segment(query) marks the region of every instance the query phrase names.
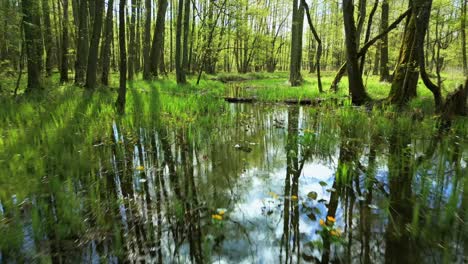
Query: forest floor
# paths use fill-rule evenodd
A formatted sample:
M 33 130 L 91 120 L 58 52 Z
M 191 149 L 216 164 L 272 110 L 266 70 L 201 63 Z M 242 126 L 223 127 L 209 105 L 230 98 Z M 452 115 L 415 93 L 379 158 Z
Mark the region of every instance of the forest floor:
M 348 95 L 347 79 L 346 75 L 340 82 L 336 93 L 329 90 L 336 72 L 323 72 L 322 81 L 324 92 L 319 94 L 316 75 L 303 72 L 304 82 L 300 87 L 291 87 L 288 82 L 288 72 L 264 73 L 249 73 L 245 74 L 223 73 L 216 75 L 203 75 L 200 84 L 196 86 L 196 75 L 188 75 L 188 85 L 177 85 L 173 74 L 161 79 L 150 82 L 144 81 L 138 76 L 136 81 L 130 81 L 128 86 L 130 94 L 133 88 L 140 92 L 146 93 L 152 88 L 159 88 L 159 93 L 172 96 L 188 98 L 204 95 L 209 95 L 213 98 L 220 99 L 232 98 L 247 99 L 253 99 L 257 102 L 274 103 L 279 103 L 287 101 L 293 101 L 339 99 L 346 99 Z M 416 109 L 427 114 L 434 114 L 434 104 L 432 95 L 420 79 L 418 89 L 418 97 L 411 101 L 408 110 Z M 391 87 L 391 83 L 379 82 L 379 76 L 363 76 L 365 87 L 371 98 L 375 100 L 385 99 L 388 95 Z M 76 86 L 72 84 L 59 86 L 58 73 L 46 80 L 46 87 L 45 97 L 56 96 L 65 90 L 75 90 Z M 443 75 L 443 92 L 444 96 L 457 89 L 464 81 L 464 76 L 458 73 Z M 0 97 L 7 97 L 12 94 L 16 85 L 16 77 L 2 77 L 2 82 L 0 88 Z M 110 89 L 104 88 L 98 89 L 98 93 L 110 95 L 109 101 L 113 101 L 111 93 L 116 95 L 118 84 L 118 75 L 113 75 L 110 81 Z M 20 95 L 26 83 L 26 78 L 22 77 L 19 91 Z M 74 92 L 80 93 L 82 89 Z

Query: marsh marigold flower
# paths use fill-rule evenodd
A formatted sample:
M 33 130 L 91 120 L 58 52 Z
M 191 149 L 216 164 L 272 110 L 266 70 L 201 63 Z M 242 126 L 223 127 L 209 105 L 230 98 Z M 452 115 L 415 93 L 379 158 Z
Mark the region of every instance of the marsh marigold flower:
M 330 216 L 328 216 L 327 218 L 327 222 L 328 221 L 332 223 L 335 223 L 336 221 L 336 219 L 334 217 Z
M 223 220 L 223 219 L 222 215 L 217 214 L 213 214 L 212 217 L 212 219 L 219 220 L 219 221 Z
M 322 219 L 320 219 L 319 222 L 321 226 L 325 226 L 325 221 Z

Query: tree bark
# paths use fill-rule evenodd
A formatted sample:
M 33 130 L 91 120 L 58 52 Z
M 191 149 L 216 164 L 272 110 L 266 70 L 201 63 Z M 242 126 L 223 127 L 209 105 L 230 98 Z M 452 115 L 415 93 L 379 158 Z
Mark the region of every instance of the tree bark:
M 381 43 L 379 43 L 376 48 L 374 59 L 374 65 L 372 74 L 375 76 L 379 75 L 380 61 L 380 47 Z
M 303 79 L 301 75 L 302 49 L 302 32 L 304 16 L 304 9 L 302 3 L 297 0 L 293 0 L 292 23 L 291 43 L 290 60 L 290 70 L 289 81 L 292 87 L 301 85 Z
M 385 36 L 391 31 L 396 28 L 399 23 L 406 17 L 409 15 L 412 9 L 410 8 L 397 18 L 391 25 L 378 35 L 376 36 L 365 44 L 364 43 L 363 47 L 359 50 L 358 57 L 360 57 L 367 52 L 367 50 L 379 40 L 383 38 Z M 336 92 L 338 84 L 346 72 L 347 62 L 345 62 L 340 68 L 335 77 L 330 88 L 330 90 L 331 90 Z
M 129 45 L 128 50 L 129 48 L 128 67 L 128 80 L 132 81 L 134 79 L 136 59 L 136 27 L 135 29 L 136 21 L 136 4 L 135 0 L 131 0 L 130 5 L 131 3 L 130 11 L 131 15 L 129 29 Z
M 48 77 L 52 75 L 53 62 L 52 57 L 53 59 L 53 43 L 54 43 L 53 39 L 51 22 L 50 17 L 50 11 L 49 0 L 42 0 L 43 19 L 44 27 L 44 44 L 46 57 L 45 58 L 45 64 L 46 76 Z
M 182 67 L 183 67 L 185 72 L 189 72 L 190 68 L 188 62 L 189 48 L 188 50 L 189 38 L 189 32 L 190 26 L 189 28 L 190 18 L 190 13 L 191 1 L 189 0 L 185 0 L 184 11 L 184 19 L 183 32 L 184 30 L 183 37 L 183 46 Z
M 462 0 L 462 5 L 461 24 L 461 28 L 462 54 L 463 66 L 463 70 L 465 75 L 468 75 L 468 66 L 467 57 L 466 38 L 466 24 L 467 8 L 468 0 Z
M 417 15 L 418 17 L 422 5 L 429 0 L 413 0 L 409 2 L 412 9 L 407 20 L 402 45 L 400 50 L 400 54 L 397 66 L 393 78 L 391 90 L 388 98 L 391 103 L 401 106 L 405 105 L 412 99 L 418 95 L 416 90 L 419 77 L 418 58 L 418 46 L 423 45 L 423 43 L 419 43 L 417 35 Z
M 391 80 L 388 66 L 389 55 L 388 54 L 388 37 L 386 34 L 382 39 L 380 45 L 380 81 L 385 82 L 387 82 Z M 389 4 L 388 0 L 383 0 L 382 7 L 381 6 L 382 11 L 381 18 L 381 31 L 388 27 L 389 13 Z
M 433 93 L 436 110 L 439 114 L 442 110 L 443 103 L 443 99 L 441 93 L 440 82 L 437 86 L 431 81 L 426 71 L 425 60 L 424 44 L 426 32 L 427 32 L 430 19 L 430 14 L 432 6 L 432 0 L 424 0 L 418 8 L 419 12 L 417 13 L 416 24 L 416 43 L 418 63 L 420 73 L 423 81 L 427 88 Z
M 39 2 L 35 0 L 22 0 L 23 23 L 27 60 L 28 81 L 27 84 L 26 93 L 30 93 L 42 89 L 41 80 L 42 59 L 43 51 L 40 17 Z
M 113 12 L 114 0 L 109 0 L 107 4 L 108 4 L 106 17 L 104 29 L 104 38 L 103 43 L 101 47 L 101 71 L 102 69 L 101 78 L 101 83 L 106 86 L 110 85 L 109 84 L 110 61 L 111 49 L 111 44 L 113 40 Z
M 153 39 L 150 56 L 150 71 L 151 77 L 158 77 L 159 74 L 158 69 L 160 65 L 162 56 L 163 46 L 164 41 L 165 19 L 166 13 L 168 6 L 168 0 L 158 0 L 158 8 L 157 12 L 156 25 L 154 31 Z
M 79 85 L 84 83 L 87 62 L 89 50 L 89 45 L 88 14 L 87 0 L 77 0 L 79 8 L 78 7 L 77 17 L 78 21 L 77 52 L 76 51 L 77 56 L 75 66 L 75 84 Z
M 176 75 L 176 79 L 178 84 L 186 84 L 186 79 L 185 72 L 184 68 L 182 64 L 182 60 L 183 54 L 182 45 L 183 23 L 182 25 L 183 20 L 184 0 L 179 0 L 178 5 L 177 19 L 176 26 L 176 38 L 175 57 Z
M 322 42 L 312 22 L 312 20 L 310 14 L 309 8 L 305 0 L 302 0 L 302 4 L 306 12 L 306 14 L 309 26 L 312 33 L 314 37 L 318 44 L 316 56 L 316 67 L 317 73 L 318 87 L 320 94 L 321 92 L 322 94 L 323 90 L 321 79 L 321 72 L 320 62 L 322 51 Z
M 369 15 L 368 23 L 365 36 L 365 40 L 364 43 L 366 43 L 369 41 L 371 33 L 372 27 L 373 19 L 378 7 L 379 0 L 375 0 L 374 6 L 373 7 Z M 360 67 L 361 73 L 362 75 L 364 72 L 365 64 L 366 54 L 362 54 L 364 55 L 361 57 Z
M 151 46 L 151 5 L 152 1 L 150 0 L 145 0 L 145 27 L 144 31 L 143 50 L 143 79 L 145 80 L 149 80 L 151 79 L 150 68 L 151 60 L 150 56 Z
M 92 37 L 90 47 L 87 67 L 86 82 L 85 87 L 88 89 L 95 89 L 96 85 L 97 71 L 98 56 L 99 44 L 101 36 L 102 25 L 104 4 L 104 0 L 95 0 L 94 20 Z
M 124 114 L 125 110 L 126 98 L 126 80 L 127 74 L 126 76 L 127 70 L 126 46 L 125 23 L 125 6 L 126 0 L 120 0 L 119 7 L 119 36 L 120 58 L 120 72 L 119 87 L 118 98 L 116 102 L 116 106 L 118 114 Z
M 68 76 L 68 37 L 69 39 L 68 32 L 69 21 L 68 8 L 68 0 L 62 0 L 63 6 L 62 32 L 61 54 L 60 81 L 61 83 L 65 83 L 69 81 Z
M 361 105 L 365 103 L 370 100 L 370 99 L 365 90 L 363 83 L 358 61 L 357 42 L 357 37 L 356 28 L 354 20 L 354 9 L 353 0 L 343 0 L 343 13 L 344 17 L 346 50 L 347 56 L 347 68 L 349 84 L 349 91 L 351 95 L 352 103 L 356 105 Z

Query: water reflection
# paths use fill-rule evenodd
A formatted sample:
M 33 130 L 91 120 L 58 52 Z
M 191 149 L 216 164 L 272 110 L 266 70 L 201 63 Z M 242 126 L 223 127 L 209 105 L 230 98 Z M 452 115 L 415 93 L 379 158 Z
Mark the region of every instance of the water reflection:
M 271 106 L 228 105 L 222 118 L 213 118 L 208 125 L 128 125 L 114 122 L 109 142 L 92 146 L 95 165 L 77 164 L 79 175 L 60 175 L 54 166 L 58 162 L 50 160 L 47 176 L 41 177 L 40 188 L 23 201 L 3 200 L 0 205 L 1 229 L 3 239 L 0 258 L 1 263 L 18 263 L 42 260 L 54 263 L 115 263 L 130 262 L 173 263 L 413 263 L 464 262 L 468 251 L 468 182 L 466 178 L 466 139 L 456 133 L 430 138 L 419 138 L 418 127 L 394 119 L 390 129 L 365 129 L 372 125 L 363 112 L 359 121 L 347 114 L 329 112 L 325 113 L 309 108 Z

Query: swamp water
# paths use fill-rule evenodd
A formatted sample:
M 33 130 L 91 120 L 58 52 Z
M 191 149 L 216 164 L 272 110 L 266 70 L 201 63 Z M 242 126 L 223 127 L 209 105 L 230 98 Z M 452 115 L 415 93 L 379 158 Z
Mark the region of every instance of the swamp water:
M 147 125 L 136 126 L 137 122 L 102 124 L 108 132 L 106 139 L 83 134 L 90 133 L 77 129 L 70 135 L 64 131 L 30 140 L 33 146 L 0 163 L 4 171 L 14 179 L 2 180 L 0 207 L 0 263 L 46 262 L 61 263 L 120 263 L 129 261 L 139 263 L 428 263 L 466 263 L 468 252 L 468 212 L 467 139 L 463 124 L 439 136 L 434 127 L 412 119 L 371 114 L 348 108 L 334 110 L 265 105 L 225 104 L 218 111 L 205 113 L 205 121 L 178 124 L 172 123 L 156 128 Z M 60 137 L 73 137 L 77 141 L 71 146 L 60 146 Z M 33 165 L 22 164 L 29 156 L 42 160 Z

